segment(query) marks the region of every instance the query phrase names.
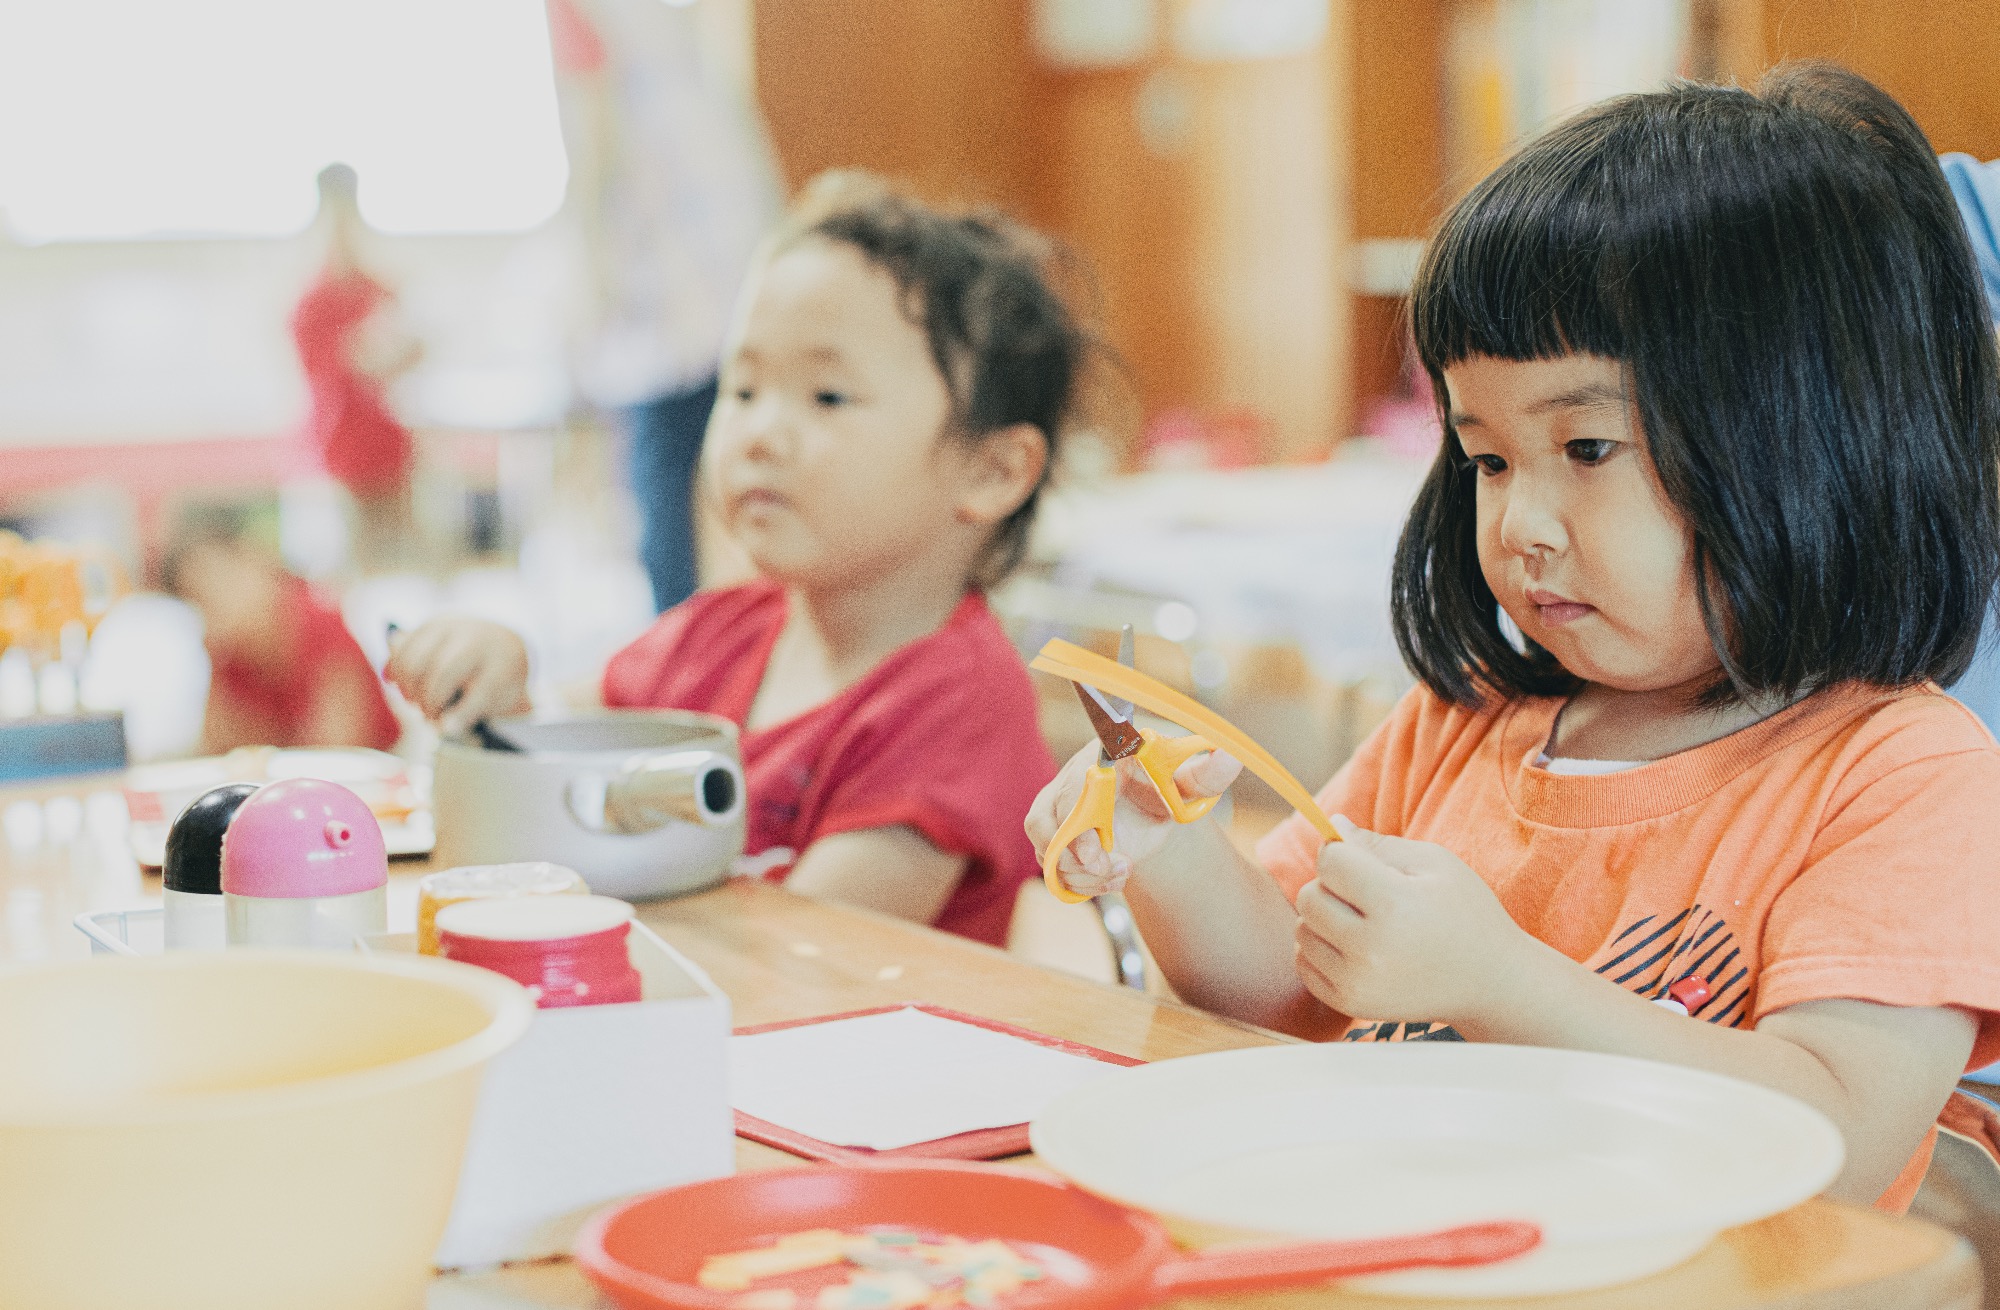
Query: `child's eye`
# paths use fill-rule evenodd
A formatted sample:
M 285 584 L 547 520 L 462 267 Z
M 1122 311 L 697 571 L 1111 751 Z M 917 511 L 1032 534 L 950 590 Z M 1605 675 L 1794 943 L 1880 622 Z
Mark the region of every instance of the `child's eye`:
M 831 408 L 838 407 L 846 403 L 848 399 L 845 393 L 833 390 L 821 390 L 815 393 L 815 403 L 823 408 Z
M 1601 462 L 1613 453 L 1618 443 L 1610 440 L 1602 439 L 1578 439 L 1566 443 L 1565 449 L 1570 458 L 1585 465 L 1593 465 Z
M 747 386 L 739 386 L 733 390 L 733 398 L 739 403 L 748 403 L 753 399 L 754 393 L 753 389 Z
M 1468 456 L 1466 463 L 1469 468 L 1476 469 L 1482 476 L 1493 477 L 1505 471 L 1507 467 L 1506 461 L 1497 455 L 1489 454 Z

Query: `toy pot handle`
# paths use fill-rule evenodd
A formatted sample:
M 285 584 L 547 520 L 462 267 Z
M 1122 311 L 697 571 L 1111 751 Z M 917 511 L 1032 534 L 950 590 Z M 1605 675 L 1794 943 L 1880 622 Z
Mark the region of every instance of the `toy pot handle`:
M 676 822 L 712 827 L 732 822 L 742 811 L 745 788 L 740 764 L 728 754 L 698 747 L 646 752 L 628 760 L 615 776 L 589 771 L 571 778 L 564 796 L 573 819 L 590 831 L 634 835 L 652 831 Z
M 1450 1267 L 1486 1264 L 1522 1255 L 1539 1245 L 1542 1236 L 1536 1224 L 1504 1221 L 1464 1226 L 1428 1234 L 1367 1239 L 1226 1248 L 1196 1253 L 1161 1264 L 1153 1278 L 1153 1292 L 1158 1299 L 1270 1290 L 1416 1267 Z

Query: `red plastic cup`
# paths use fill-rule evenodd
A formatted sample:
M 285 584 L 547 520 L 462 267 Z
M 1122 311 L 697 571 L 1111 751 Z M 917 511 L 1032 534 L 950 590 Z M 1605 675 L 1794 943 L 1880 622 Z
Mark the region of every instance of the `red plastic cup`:
M 529 988 L 541 1009 L 630 1002 L 641 999 L 642 979 L 631 963 L 628 940 L 634 910 L 629 903 L 603 896 L 554 896 L 458 902 L 441 908 L 435 918 L 441 956 L 503 973 Z

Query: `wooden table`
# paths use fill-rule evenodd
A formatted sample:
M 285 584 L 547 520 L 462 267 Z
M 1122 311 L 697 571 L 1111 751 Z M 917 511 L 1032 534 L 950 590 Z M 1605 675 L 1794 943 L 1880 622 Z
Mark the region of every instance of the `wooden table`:
M 695 896 L 643 906 L 639 917 L 703 968 L 730 998 L 738 1025 L 797 1018 L 907 1000 L 942 1004 L 1148 1060 L 1272 1043 L 1284 1038 L 1178 1005 L 1042 969 L 995 950 L 873 914 L 811 902 L 768 887 L 737 883 Z M 1732 1230 L 1690 1262 L 1645 1282 L 1601 1292 L 1491 1304 L 1503 1310 L 1977 1310 L 1981 1288 L 1977 1262 L 1965 1241 L 1932 1225 L 1816 1200 L 1769 1220 Z M 115 777 L 0 792 L 0 962 L 78 954 L 85 944 L 67 922 L 77 912 L 157 900 L 159 880 L 142 876 L 117 837 Z M 599 1310 L 606 1306 L 569 1262 L 561 1261 L 441 1278 L 434 1282 L 428 1310 Z M 1192 1304 L 1355 1310 L 1436 1304 L 1321 1289 Z M 758 1170 L 797 1162 L 776 1149 L 738 1141 L 738 1167 Z M 392 903 L 406 904 L 420 865 L 398 864 Z M 30 823 L 22 806 L 43 811 Z

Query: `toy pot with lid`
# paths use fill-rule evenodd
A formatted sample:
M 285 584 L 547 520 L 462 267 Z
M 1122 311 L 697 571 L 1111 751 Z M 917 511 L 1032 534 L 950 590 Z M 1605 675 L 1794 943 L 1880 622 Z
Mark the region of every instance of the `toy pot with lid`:
M 745 791 L 735 725 L 724 718 L 687 711 L 605 710 L 558 719 L 503 718 L 489 723 L 490 735 L 518 749 L 493 749 L 473 742 L 442 742 L 436 759 L 433 804 L 437 835 L 435 862 L 444 867 L 544 860 L 576 870 L 594 892 L 636 901 L 692 891 L 720 882 L 744 848 Z

